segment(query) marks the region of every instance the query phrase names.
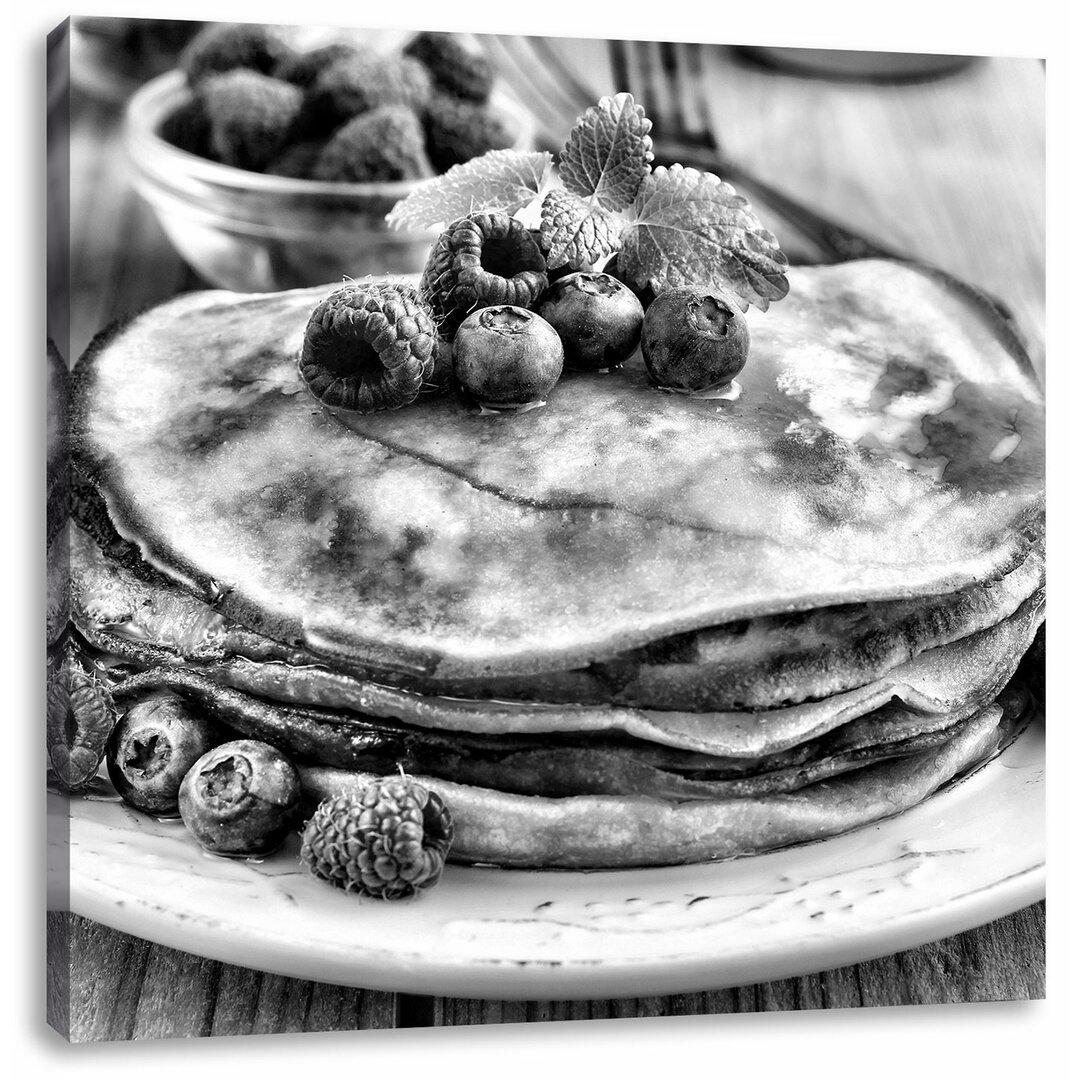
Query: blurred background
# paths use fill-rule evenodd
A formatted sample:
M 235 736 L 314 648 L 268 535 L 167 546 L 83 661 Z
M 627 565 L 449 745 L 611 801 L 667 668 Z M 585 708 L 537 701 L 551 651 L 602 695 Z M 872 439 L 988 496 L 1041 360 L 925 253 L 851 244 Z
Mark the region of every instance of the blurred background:
M 653 121 L 657 164 L 678 160 L 717 172 L 745 196 L 793 262 L 814 262 L 882 251 L 932 263 L 1004 300 L 1040 369 L 1045 321 L 1045 71 L 1038 59 L 620 42 L 564 38 L 458 35 L 494 69 L 494 87 L 486 105 L 496 116 L 494 143 L 559 151 L 574 119 L 602 95 L 630 89 Z M 333 182 L 234 167 L 189 152 L 164 138 L 162 125 L 191 98 L 178 58 L 204 24 L 171 20 L 76 18 L 67 43 L 70 65 L 71 359 L 117 310 L 152 302 L 183 288 L 206 284 L 254 292 L 341 280 L 342 276 L 420 271 L 430 238 L 387 230 L 383 215 L 417 181 Z M 283 31 L 300 51 L 346 40 L 394 58 L 409 44 L 410 32 L 290 26 Z

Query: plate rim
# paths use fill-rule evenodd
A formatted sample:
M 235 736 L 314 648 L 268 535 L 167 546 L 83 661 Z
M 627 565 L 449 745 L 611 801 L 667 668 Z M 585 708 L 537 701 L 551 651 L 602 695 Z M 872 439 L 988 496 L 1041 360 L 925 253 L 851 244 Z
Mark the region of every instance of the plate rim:
M 946 906 L 925 909 L 885 946 L 873 946 L 874 928 L 868 926 L 839 944 L 831 939 L 814 944 L 795 956 L 770 955 L 749 979 L 737 965 L 726 970 L 722 957 L 680 958 L 684 968 L 679 972 L 649 970 L 650 961 L 605 959 L 602 965 L 580 961 L 565 962 L 561 974 L 547 978 L 545 974 L 559 969 L 533 961 L 529 985 L 515 986 L 492 966 L 491 978 L 480 974 L 476 984 L 463 991 L 456 969 L 446 963 L 418 972 L 402 968 L 402 953 L 385 954 L 391 959 L 379 964 L 380 953 L 364 950 L 364 978 L 343 958 L 335 962 L 253 965 L 243 946 L 231 946 L 234 936 L 201 931 L 184 951 L 207 959 L 291 978 L 373 991 L 490 1000 L 587 1000 L 680 994 L 713 991 L 803 976 L 878 959 L 953 936 L 1015 912 L 1045 898 L 1045 862 L 993 886 L 979 888 L 986 902 L 953 912 Z M 159 933 L 160 925 L 150 914 L 125 920 L 114 917 L 118 907 L 102 896 L 72 904 L 74 913 L 167 948 L 180 949 L 173 937 Z M 572 985 L 585 970 L 593 977 L 585 989 Z M 188 927 L 193 930 L 203 925 L 193 920 Z M 629 976 L 635 980 L 633 986 L 623 985 Z M 523 962 L 507 960 L 507 966 Z M 124 907 L 129 913 L 140 909 Z
M 373 948 L 372 940 L 336 943 L 291 937 L 287 927 L 271 933 L 260 927 L 253 943 L 250 926 L 242 926 L 233 912 L 207 919 L 204 912 L 185 910 L 182 902 L 169 911 L 138 896 L 137 877 L 119 885 L 87 873 L 73 847 L 68 849 L 68 898 L 72 912 L 164 946 L 210 959 L 289 977 L 377 991 L 496 1000 L 591 1000 L 702 992 L 802 976 L 880 958 L 961 933 L 1010 914 L 1046 897 L 1045 827 L 1033 845 L 1023 837 L 1023 850 L 1031 849 L 1031 860 L 996 880 L 975 882 L 971 889 L 918 905 L 922 892 L 887 918 L 861 921 L 841 931 L 802 938 L 778 937 L 752 956 L 744 950 L 729 955 L 712 939 L 691 953 L 663 951 L 654 956 L 521 958 L 508 951 L 497 957 L 456 957 Z M 1045 824 L 1044 719 L 1033 720 L 1008 747 L 977 770 L 905 812 L 836 836 L 794 846 L 801 852 L 856 836 L 869 840 L 868 852 L 880 849 L 902 832 L 895 827 L 926 808 L 936 814 L 953 793 L 983 773 L 987 784 L 973 798 L 992 798 L 1020 770 L 1004 761 L 1011 752 L 1022 759 L 1027 752 L 1038 750 L 1038 760 L 1023 763 L 1039 770 L 1025 785 L 1035 785 L 1041 819 Z M 644 873 L 663 883 L 663 875 L 699 869 L 692 866 L 609 871 L 529 871 L 451 866 L 440 889 L 453 888 L 453 878 L 474 873 L 518 875 L 523 881 L 564 875 L 613 880 Z M 80 800 L 69 800 L 67 825 L 78 833 Z M 396 911 L 424 912 L 422 895 Z M 749 865 L 790 849 L 734 860 Z M 437 925 L 422 915 L 419 927 Z

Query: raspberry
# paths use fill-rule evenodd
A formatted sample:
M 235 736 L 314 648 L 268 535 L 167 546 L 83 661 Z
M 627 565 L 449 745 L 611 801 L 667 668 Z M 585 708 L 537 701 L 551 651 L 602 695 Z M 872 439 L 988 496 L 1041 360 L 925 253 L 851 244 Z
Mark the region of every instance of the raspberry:
M 216 159 L 226 164 L 254 171 L 261 171 L 289 141 L 303 103 L 303 91 L 290 83 L 251 71 L 242 69 L 208 77 L 201 85 L 199 97 L 209 119 L 211 148 Z
M 438 883 L 453 837 L 453 822 L 441 797 L 406 777 L 386 777 L 365 787 L 358 795 L 343 795 L 323 800 L 303 830 L 301 845 L 301 861 L 313 875 L 351 892 L 382 899 L 403 899 Z
M 313 86 L 321 74 L 331 66 L 339 61 L 354 57 L 373 59 L 376 55 L 375 51 L 369 47 L 358 42 L 346 41 L 335 41 L 312 49 L 287 56 L 272 72 L 274 76 L 299 86 L 306 90 Z
M 435 241 L 420 281 L 420 298 L 431 307 L 442 336 L 451 337 L 471 311 L 487 306 L 506 305 L 529 308 L 547 286 L 546 261 L 533 236 L 521 222 L 504 212 L 475 212 L 451 224 Z
M 264 74 L 269 74 L 287 59 L 292 52 L 276 28 L 260 24 L 212 23 L 203 28 L 185 47 L 178 60 L 178 65 L 185 73 L 190 84 L 194 84 L 209 76 L 240 68 L 249 69 Z
M 336 131 L 319 154 L 314 164 L 312 175 L 317 180 L 355 182 L 385 182 L 420 178 L 431 174 L 431 166 L 425 151 L 423 135 L 416 115 L 408 108 L 399 105 L 381 107 L 353 118 Z
M 418 112 L 425 108 L 434 95 L 433 79 L 428 69 L 419 61 L 412 57 L 402 55 L 397 60 L 398 73 L 407 104 Z
M 326 405 L 365 413 L 399 407 L 412 402 L 433 371 L 437 334 L 433 320 L 411 286 L 388 283 L 351 284 L 335 291 L 315 308 L 309 319 L 299 361 L 299 371 L 309 390 Z
M 314 179 L 315 166 L 324 149 L 324 142 L 314 141 L 299 141 L 288 145 L 263 169 L 266 174 L 298 179 Z
M 442 393 L 450 388 L 453 383 L 453 363 L 452 358 L 453 338 L 439 337 L 433 355 L 433 365 L 432 372 L 427 378 L 421 392 L 428 394 Z
M 437 89 L 452 96 L 476 102 L 485 102 L 490 96 L 494 80 L 494 71 L 486 57 L 469 51 L 455 35 L 446 33 L 422 32 L 410 41 L 403 51 L 405 55 L 419 60 L 430 72 Z
M 70 643 L 47 669 L 47 746 L 50 762 L 62 787 L 70 791 L 80 791 L 94 778 L 105 755 L 109 737 L 117 721 L 118 714 L 109 688 L 93 669 L 84 665 L 76 649 Z
M 462 164 L 493 149 L 501 149 L 511 147 L 514 140 L 501 118 L 493 113 L 485 106 L 455 99 L 439 93 L 429 101 L 423 115 L 427 153 L 436 171 L 442 173 L 456 164 Z
M 410 107 L 423 98 L 423 91 L 418 88 L 414 71 L 404 71 L 397 60 L 369 52 L 354 52 L 335 61 L 318 74 L 307 92 L 304 120 L 309 135 L 329 133 L 360 114 L 389 105 Z
M 200 157 L 213 158 L 211 142 L 211 125 L 201 101 L 196 97 L 184 103 L 162 120 L 159 129 L 161 138 L 172 145 Z

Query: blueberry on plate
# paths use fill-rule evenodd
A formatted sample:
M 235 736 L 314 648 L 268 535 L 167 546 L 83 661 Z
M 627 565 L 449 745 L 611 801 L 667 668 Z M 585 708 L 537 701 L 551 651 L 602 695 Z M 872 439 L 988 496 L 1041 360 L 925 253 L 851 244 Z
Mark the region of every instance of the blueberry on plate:
M 453 371 L 461 386 L 483 406 L 495 409 L 519 408 L 544 399 L 557 382 L 563 367 L 563 345 L 556 330 L 536 313 L 512 304 L 484 308 L 470 315 L 457 330 L 453 346 Z
M 553 326 L 563 342 L 566 366 L 570 369 L 592 371 L 620 366 L 633 354 L 639 343 L 644 313 L 641 302 L 628 286 L 609 274 L 582 271 L 557 279 L 542 295 L 537 306 L 538 314 Z
M 646 311 L 642 329 L 641 345 L 643 358 L 652 379 L 660 387 L 693 392 L 717 389 L 728 384 L 746 366 L 749 350 L 749 333 L 745 316 L 735 303 L 720 291 L 678 286 L 661 292 Z
M 242 739 L 224 743 L 207 752 L 192 765 L 181 785 L 179 795 L 180 814 L 187 828 L 204 849 L 215 854 L 239 857 L 261 856 L 273 852 L 284 842 L 297 817 L 301 796 L 299 775 L 289 759 L 274 747 L 255 740 Z
M 177 695 L 162 693 L 136 703 L 122 716 L 111 734 L 106 750 L 106 763 L 110 779 L 122 799 L 135 809 L 160 817 L 178 816 L 178 795 L 182 780 L 192 764 L 222 738 L 216 725 Z

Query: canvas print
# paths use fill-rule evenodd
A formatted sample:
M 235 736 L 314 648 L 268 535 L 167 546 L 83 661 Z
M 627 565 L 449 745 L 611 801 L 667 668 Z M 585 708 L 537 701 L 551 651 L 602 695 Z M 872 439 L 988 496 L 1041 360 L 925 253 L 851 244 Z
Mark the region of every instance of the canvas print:
M 47 722 L 49 813 L 49 1022 L 73 1042 L 1040 997 L 1043 992 L 1044 299 L 1044 71 L 1038 60 L 307 26 L 76 18 L 50 36 L 50 218 Z

